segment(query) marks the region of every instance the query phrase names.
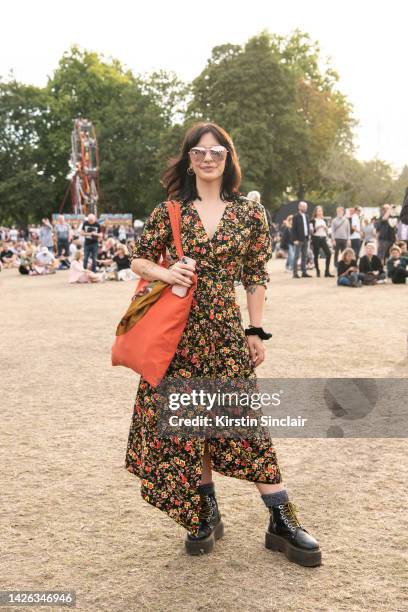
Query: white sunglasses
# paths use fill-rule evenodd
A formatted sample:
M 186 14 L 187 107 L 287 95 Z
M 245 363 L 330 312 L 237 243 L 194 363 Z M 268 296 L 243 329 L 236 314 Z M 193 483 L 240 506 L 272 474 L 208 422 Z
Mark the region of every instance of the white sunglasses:
M 189 154 L 192 160 L 199 162 L 204 160 L 208 150 L 210 153 L 211 159 L 216 162 L 222 162 L 226 157 L 228 151 L 225 147 L 221 145 L 209 147 L 194 147 L 190 149 Z

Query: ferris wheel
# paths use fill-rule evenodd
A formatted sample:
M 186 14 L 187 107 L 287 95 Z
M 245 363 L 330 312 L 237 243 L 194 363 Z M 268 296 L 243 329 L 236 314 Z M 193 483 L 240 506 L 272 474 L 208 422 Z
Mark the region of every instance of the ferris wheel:
M 97 207 L 99 199 L 99 157 L 98 148 L 95 130 L 93 124 L 86 119 L 82 118 L 74 119 L 74 126 L 71 137 L 71 156 L 69 161 L 70 171 L 69 176 L 73 213 L 87 215 L 91 213 L 97 215 Z

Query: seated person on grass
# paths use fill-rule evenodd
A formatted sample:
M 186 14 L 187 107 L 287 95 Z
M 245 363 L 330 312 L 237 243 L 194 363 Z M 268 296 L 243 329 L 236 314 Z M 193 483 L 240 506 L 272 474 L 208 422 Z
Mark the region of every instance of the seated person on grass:
M 359 272 L 363 275 L 362 278 L 363 283 L 371 284 L 375 284 L 378 282 L 384 282 L 386 277 L 383 265 L 380 259 L 375 253 L 375 246 L 373 242 L 368 242 L 365 246 L 365 254 L 359 259 Z
M 405 284 L 408 276 L 408 272 L 407 267 L 408 260 L 401 256 L 401 249 L 397 245 L 393 245 L 390 249 L 390 256 L 387 262 L 387 273 L 393 284 Z
M 346 248 L 343 252 L 341 258 L 338 263 L 337 272 L 338 275 L 337 284 L 341 286 L 354 287 L 362 287 L 362 275 L 359 273 L 355 257 L 354 249 L 350 248 Z

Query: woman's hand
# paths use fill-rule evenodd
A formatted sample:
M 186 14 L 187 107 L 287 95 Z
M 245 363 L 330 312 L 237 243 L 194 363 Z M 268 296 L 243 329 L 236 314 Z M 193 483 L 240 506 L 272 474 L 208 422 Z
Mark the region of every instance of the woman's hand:
M 194 267 L 190 265 L 182 263 L 178 261 L 168 268 L 168 273 L 166 276 L 166 282 L 171 285 L 178 284 L 189 288 L 192 284 L 192 278 L 194 274 Z
M 248 343 L 250 355 L 255 368 L 263 362 L 265 358 L 265 349 L 262 340 L 256 335 L 250 335 L 246 337 Z

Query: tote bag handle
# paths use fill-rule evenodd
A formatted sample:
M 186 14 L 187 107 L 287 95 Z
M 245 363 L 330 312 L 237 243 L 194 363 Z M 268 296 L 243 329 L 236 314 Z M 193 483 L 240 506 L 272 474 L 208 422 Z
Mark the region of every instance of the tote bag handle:
M 177 201 L 167 201 L 166 203 L 169 215 L 172 231 L 174 241 L 178 257 L 181 259 L 184 255 L 181 242 L 181 230 L 180 232 L 181 216 L 180 203 Z M 162 263 L 167 269 L 168 265 L 166 255 L 166 247 L 164 247 L 161 255 L 162 259 Z

